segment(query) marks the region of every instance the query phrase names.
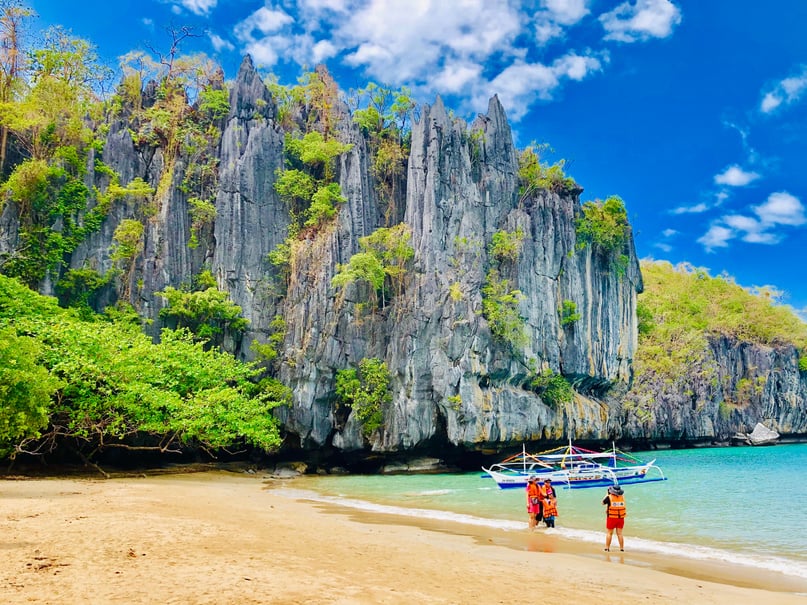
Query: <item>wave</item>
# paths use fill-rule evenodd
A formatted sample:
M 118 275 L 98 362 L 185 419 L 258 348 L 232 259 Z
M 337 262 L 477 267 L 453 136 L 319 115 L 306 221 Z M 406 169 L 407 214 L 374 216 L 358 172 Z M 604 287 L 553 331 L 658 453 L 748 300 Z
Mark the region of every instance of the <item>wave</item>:
M 807 563 L 782 557 L 761 555 L 731 551 L 712 547 L 666 542 L 630 537 L 630 550 L 707 561 L 715 561 L 781 573 L 793 577 L 807 579 Z M 291 488 L 273 489 L 273 493 L 289 498 L 319 502 L 367 512 L 435 520 L 508 531 L 523 531 L 527 523 L 520 521 L 488 518 L 454 512 L 419 508 L 409 508 L 382 504 L 340 496 L 328 496 L 313 491 Z M 545 530 L 549 533 L 569 539 L 590 543 L 601 543 L 603 539 L 603 532 L 563 527 Z M 451 490 L 433 490 L 422 493 L 437 494 L 450 493 Z

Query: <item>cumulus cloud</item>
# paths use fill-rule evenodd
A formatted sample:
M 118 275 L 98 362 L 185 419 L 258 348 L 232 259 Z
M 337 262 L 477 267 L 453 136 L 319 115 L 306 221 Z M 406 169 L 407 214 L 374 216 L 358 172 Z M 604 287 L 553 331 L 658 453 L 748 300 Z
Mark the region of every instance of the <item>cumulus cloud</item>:
M 582 80 L 602 70 L 609 60 L 607 52 L 585 48 L 541 47 L 541 41 L 559 37 L 591 16 L 592 0 L 510 0 L 501 3 L 482 0 L 285 0 L 267 3 L 235 26 L 232 39 L 259 64 L 270 68 L 279 62 L 294 62 L 309 66 L 326 60 L 356 69 L 363 77 L 396 87 L 407 85 L 417 97 L 430 99 L 439 94 L 456 97 L 451 101 L 463 114 L 483 110 L 491 96 L 498 94 L 512 121 L 521 119 L 536 102 L 554 99 L 565 85 Z M 662 30 L 652 17 L 664 9 L 667 0 L 643 0 L 630 16 L 620 13 L 622 21 L 631 22 L 622 29 L 637 38 L 658 36 Z M 669 23 L 681 18 L 677 8 L 673 7 Z
M 764 113 L 769 114 L 774 112 L 781 107 L 793 104 L 800 100 L 807 90 L 807 66 L 802 66 L 800 73 L 782 80 L 777 83 L 767 92 L 763 96 L 760 106 L 760 111 Z
M 600 16 L 599 20 L 607 33 L 604 39 L 629 43 L 654 38 L 665 38 L 671 35 L 674 27 L 680 23 L 682 18 L 679 8 L 668 0 L 637 0 L 634 5 L 627 1 L 613 10 Z
M 176 9 L 180 7 L 185 9 L 197 15 L 204 16 L 208 15 L 217 4 L 218 0 L 179 0 L 178 2 L 174 2 L 174 12 L 178 12 Z
M 764 224 L 771 225 L 775 225 L 779 224 L 783 225 L 798 226 L 803 225 L 806 221 L 804 207 L 798 198 L 786 192 L 777 192 L 770 195 L 766 201 L 762 204 L 753 208 L 753 210 Z
M 759 173 L 743 170 L 739 165 L 731 165 L 725 169 L 722 173 L 715 175 L 714 180 L 716 184 L 734 187 L 744 187 L 760 177 Z
M 711 225 L 707 233 L 697 240 L 708 252 L 720 247 L 727 247 L 730 240 L 737 238 L 747 243 L 768 244 L 776 244 L 784 238 L 784 234 L 776 229 L 782 226 L 798 227 L 807 223 L 804 207 L 799 199 L 786 192 L 777 192 L 770 195 L 765 202 L 750 209 L 756 216 L 737 214 L 725 215 Z
M 218 35 L 211 33 L 210 32 L 209 37 L 210 41 L 216 51 L 219 52 L 223 50 L 234 50 L 234 46 L 232 43 Z
M 552 94 L 560 85 L 562 79 L 580 80 L 590 73 L 601 69 L 602 63 L 595 57 L 587 57 L 571 54 L 560 58 L 549 66 L 539 63 L 516 62 L 504 70 L 491 81 L 485 92 L 489 96 L 497 92 L 503 105 L 508 111 L 508 115 L 517 121 L 522 118 L 536 98 L 547 100 L 552 98 Z
M 534 15 L 535 25 L 535 39 L 540 44 L 544 44 L 550 40 L 562 36 L 565 27 L 575 25 L 591 12 L 588 7 L 588 0 L 541 0 L 542 9 Z
M 696 241 L 702 244 L 707 251 L 713 251 L 715 248 L 728 247 L 728 242 L 736 236 L 735 230 L 718 224 L 719 225 L 712 225 L 706 233 Z

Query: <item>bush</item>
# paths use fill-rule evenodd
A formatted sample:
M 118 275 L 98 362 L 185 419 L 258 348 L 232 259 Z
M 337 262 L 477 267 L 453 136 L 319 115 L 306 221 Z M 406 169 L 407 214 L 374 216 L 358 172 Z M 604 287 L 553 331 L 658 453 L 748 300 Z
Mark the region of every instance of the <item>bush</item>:
M 391 377 L 385 363 L 377 358 L 365 358 L 360 361 L 358 370 L 354 368 L 345 369 L 337 371 L 335 388 L 338 398 L 352 409 L 361 424 L 363 433 L 366 437 L 382 426 L 384 409 L 390 403 L 392 399 L 389 389 Z
M 578 240 L 578 248 L 584 248 L 588 243 L 606 253 L 621 250 L 627 242 L 630 228 L 624 203 L 619 196 L 611 196 L 604 201 L 599 200 L 586 202 L 582 208 L 583 216 L 576 221 L 576 228 Z

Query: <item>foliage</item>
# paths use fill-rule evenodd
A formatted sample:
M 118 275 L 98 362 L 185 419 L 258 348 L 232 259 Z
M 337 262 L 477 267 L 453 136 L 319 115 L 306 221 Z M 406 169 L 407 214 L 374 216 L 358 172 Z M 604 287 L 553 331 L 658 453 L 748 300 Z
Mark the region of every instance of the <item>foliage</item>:
M 524 231 L 519 227 L 515 231 L 511 232 L 501 230 L 494 233 L 489 248 L 489 253 L 491 257 L 500 263 L 506 261 L 515 262 L 520 254 L 524 237 Z
M 342 403 L 350 407 L 361 424 L 364 435 L 368 436 L 383 425 L 384 410 L 391 402 L 390 385 L 391 377 L 385 363 L 377 358 L 365 358 L 360 361 L 358 369 L 350 368 L 337 371 L 335 387 L 337 396 Z
M 509 281 L 501 278 L 498 270 L 492 269 L 487 274 L 486 282 L 482 289 L 482 314 L 488 322 L 493 336 L 515 348 L 521 348 L 527 345 L 526 320 L 519 314 L 519 306 L 524 297 L 520 290 L 510 288 Z
M 624 203 L 620 197 L 615 195 L 609 197 L 604 201 L 597 200 L 584 203 L 582 209 L 582 216 L 576 220 L 576 227 L 578 242 L 578 248 L 582 249 L 589 244 L 606 253 L 622 250 L 628 240 L 630 228 Z
M 304 227 L 320 227 L 336 215 L 336 205 L 345 201 L 338 184 L 333 182 L 336 157 L 352 148 L 352 144 L 343 144 L 334 139 L 326 139 L 319 131 L 312 131 L 299 138 L 287 135 L 286 139 L 287 169 L 278 171 L 275 186 L 277 193 L 287 204 L 293 219 L 298 220 L 305 216 Z
M 140 221 L 132 219 L 125 219 L 116 227 L 113 237 L 113 248 L 110 256 L 113 261 L 127 263 L 132 261 L 143 249 L 143 244 L 144 226 Z
M 61 305 L 83 309 L 85 313 L 90 312 L 94 295 L 109 282 L 109 275 L 105 276 L 90 268 L 69 269 L 57 283 L 55 288 Z
M 41 364 L 42 347 L 36 340 L 27 336 L 18 336 L 13 328 L 1 327 L 0 332 L 0 415 L 0 458 L 7 456 L 11 450 L 11 446 L 22 441 L 38 438 L 47 426 L 51 408 L 51 398 L 57 390 L 65 385 L 52 375 Z
M 370 81 L 367 86 L 354 92 L 351 96 L 350 103 L 354 107 L 353 118 L 368 139 L 371 161 L 371 172 L 377 181 L 376 190 L 381 200 L 387 204 L 386 220 L 389 222 L 399 214 L 395 203 L 399 188 L 398 180 L 403 176 L 409 151 L 411 135 L 409 117 L 415 106 L 410 90 L 406 87 L 396 90 Z
M 573 324 L 582 318 L 581 314 L 577 312 L 577 306 L 575 302 L 570 300 L 564 300 L 560 309 L 561 325 L 565 326 Z
M 197 281 L 198 289 L 193 291 L 176 289 L 168 286 L 164 291 L 155 293 L 166 300 L 167 306 L 160 310 L 159 317 L 173 321 L 174 326 L 188 329 L 202 340 L 214 342 L 227 330 L 233 333 L 244 332 L 249 322 L 241 316 L 242 310 L 240 306 L 234 304 L 227 293 L 215 287 L 215 281 L 209 271 L 204 271 Z
M 269 328 L 269 335 L 267 343 L 261 343 L 257 340 L 252 341 L 251 348 L 259 359 L 266 362 L 272 362 L 279 356 L 280 348 L 284 343 L 286 332 L 286 326 L 285 321 L 281 315 L 276 315 L 270 323 Z
M 520 194 L 522 198 L 529 196 L 534 190 L 546 190 L 558 192 L 571 191 L 577 188 L 577 184 L 571 177 L 567 177 L 563 169 L 566 161 L 562 159 L 552 165 L 541 162 L 541 153 L 549 151 L 548 145 L 539 145 L 533 142 L 524 149 L 519 155 L 519 169 L 518 174 L 520 186 Z
M 352 256 L 347 265 L 338 265 L 336 274 L 332 280 L 332 285 L 337 288 L 342 288 L 351 283 L 362 281 L 370 285 L 375 297 L 380 291 L 382 304 L 386 301 L 384 286 L 388 278 L 397 295 L 403 290 L 403 282 L 408 264 L 414 256 L 414 251 L 410 244 L 411 232 L 407 224 L 401 223 L 391 228 L 380 228 L 371 234 L 360 239 L 359 243 L 362 251 Z
M 571 385 L 565 377 L 560 374 L 556 374 L 548 368 L 536 375 L 531 379 L 530 383 L 549 406 L 558 409 L 574 400 L 574 391 Z
M 229 97 L 229 92 L 225 89 L 215 89 L 210 88 L 199 91 L 199 111 L 210 120 L 219 120 L 227 116 L 230 110 Z
M 310 206 L 306 209 L 305 214 L 306 218 L 304 226 L 310 227 L 322 224 L 333 218 L 336 214 L 336 205 L 343 203 L 347 200 L 341 194 L 339 185 L 336 183 L 329 183 L 318 188 L 312 197 Z
M 707 335 L 722 335 L 739 340 L 767 345 L 791 343 L 803 351 L 807 345 L 807 325 L 796 316 L 789 307 L 778 305 L 768 296 L 754 294 L 738 285 L 728 276 L 711 277 L 706 270 L 686 265 L 673 266 L 669 263 L 645 261 L 641 264 L 644 286 L 637 308 L 640 322 L 640 344 L 635 357 L 636 374 L 654 373 L 672 380 L 700 364 L 707 353 Z
M 270 451 L 281 444 L 276 421 L 271 415 L 271 408 L 289 402 L 289 390 L 275 381 L 258 381 L 258 370 L 216 350 L 207 350 L 186 330 L 164 330 L 158 345 L 140 331 L 139 324 L 119 313 L 82 322 L 73 311 L 58 308 L 55 300 L 39 296 L 13 280 L 0 276 L 0 339 L 11 346 L 0 346 L 0 355 L 5 355 L 0 382 L 16 398 L 14 407 L 4 407 L 0 415 L 19 407 L 11 423 L 3 419 L 0 449 L 44 453 L 70 441 L 88 456 L 101 449 L 113 447 L 175 451 L 185 447 L 226 448 L 248 444 Z M 12 356 L 20 369 L 17 375 L 8 371 Z

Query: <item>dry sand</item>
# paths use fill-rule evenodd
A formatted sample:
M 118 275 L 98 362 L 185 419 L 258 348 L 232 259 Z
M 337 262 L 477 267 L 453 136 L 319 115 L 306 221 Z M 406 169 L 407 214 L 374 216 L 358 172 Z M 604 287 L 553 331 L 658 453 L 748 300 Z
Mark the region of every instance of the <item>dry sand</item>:
M 4 479 L 0 483 L 0 603 L 99 604 L 304 604 L 337 603 L 440 604 L 534 603 L 627 604 L 633 603 L 738 604 L 807 603 L 807 597 L 791 593 L 807 589 L 797 582 L 783 582 L 784 576 L 753 574 L 725 565 L 663 560 L 636 553 L 606 556 L 599 547 L 562 541 L 539 532 L 490 532 L 461 525 L 368 514 L 289 498 L 260 475 L 209 472 L 179 475 L 112 479 Z M 304 488 L 305 478 L 294 483 Z

